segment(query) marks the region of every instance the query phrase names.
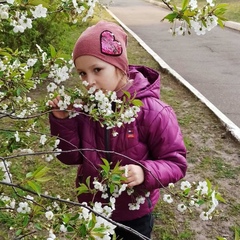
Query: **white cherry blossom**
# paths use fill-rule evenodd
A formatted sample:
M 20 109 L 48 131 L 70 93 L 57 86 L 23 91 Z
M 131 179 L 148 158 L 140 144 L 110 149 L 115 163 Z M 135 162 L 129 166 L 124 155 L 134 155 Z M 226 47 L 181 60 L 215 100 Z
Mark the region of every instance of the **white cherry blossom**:
M 43 7 L 41 3 L 40 5 L 36 6 L 34 12 L 32 9 L 31 11 L 34 18 L 39 18 L 44 17 L 44 19 L 47 15 L 47 8 Z
M 31 208 L 29 206 L 27 202 L 20 202 L 19 205 L 18 209 L 17 207 L 17 212 L 22 213 L 24 214 L 29 213 L 31 212 Z

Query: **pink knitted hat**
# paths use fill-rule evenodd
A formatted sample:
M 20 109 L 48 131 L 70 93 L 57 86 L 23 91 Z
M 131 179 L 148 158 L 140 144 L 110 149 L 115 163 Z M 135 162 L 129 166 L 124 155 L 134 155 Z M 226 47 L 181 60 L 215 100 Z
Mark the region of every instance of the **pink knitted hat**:
M 114 23 L 105 21 L 99 21 L 97 24 L 90 27 L 85 30 L 80 36 L 75 44 L 73 51 L 73 59 L 74 63 L 78 57 L 85 55 L 90 55 L 98 58 L 106 62 L 115 66 L 127 74 L 128 69 L 128 65 L 127 52 L 126 48 L 127 46 L 127 35 L 123 29 L 118 25 Z

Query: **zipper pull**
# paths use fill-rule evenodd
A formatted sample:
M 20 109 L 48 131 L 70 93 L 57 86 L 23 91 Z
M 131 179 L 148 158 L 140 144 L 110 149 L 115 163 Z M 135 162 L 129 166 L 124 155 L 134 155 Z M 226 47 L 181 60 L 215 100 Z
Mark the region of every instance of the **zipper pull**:
M 127 132 L 127 138 L 130 139 L 134 138 L 135 137 L 134 133 L 134 129 L 128 129 Z

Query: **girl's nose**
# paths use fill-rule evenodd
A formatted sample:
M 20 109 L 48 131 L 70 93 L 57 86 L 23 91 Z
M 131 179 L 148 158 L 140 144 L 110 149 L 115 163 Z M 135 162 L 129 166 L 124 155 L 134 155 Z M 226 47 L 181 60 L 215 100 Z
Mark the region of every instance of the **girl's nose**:
M 96 84 L 96 82 L 93 76 L 92 75 L 88 75 L 86 78 L 86 80 L 89 84 L 89 86 L 91 86 L 95 84 Z

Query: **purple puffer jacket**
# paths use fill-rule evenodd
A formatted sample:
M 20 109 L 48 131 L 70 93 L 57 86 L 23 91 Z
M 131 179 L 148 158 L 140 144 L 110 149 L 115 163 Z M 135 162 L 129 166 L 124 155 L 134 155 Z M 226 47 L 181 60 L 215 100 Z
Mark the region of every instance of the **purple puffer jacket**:
M 186 152 L 181 132 L 175 115 L 171 107 L 160 101 L 160 77 L 157 72 L 149 68 L 142 66 L 134 66 L 130 65 L 129 68 L 130 79 L 134 79 L 133 84 L 128 90 L 132 95 L 137 93 L 136 98 L 141 99 L 144 105 L 138 115 L 136 121 L 123 127 L 113 129 L 118 132 L 118 136 L 114 137 L 111 133 L 112 130 L 107 130 L 98 123 L 86 116 L 82 115 L 69 119 L 57 119 L 50 113 L 51 134 L 67 140 L 60 142 L 59 148 L 65 151 L 76 149 L 86 149 L 82 151 L 70 151 L 66 153 L 61 153 L 58 157 L 61 162 L 71 165 L 75 164 L 79 165 L 76 181 L 78 187 L 79 181 L 84 182 L 88 176 L 92 176 L 91 181 L 95 177 L 99 176 L 98 167 L 102 162 L 101 158 L 106 158 L 113 163 L 113 166 L 121 159 L 121 165 L 132 164 L 131 158 L 137 161 L 143 166 L 145 177 L 144 182 L 135 188 L 135 193 L 142 195 L 147 191 L 151 193 L 143 205 L 142 203 L 139 210 L 129 210 L 128 204 L 132 202 L 132 196 L 127 195 L 125 190 L 116 201 L 116 210 L 113 212 L 112 219 L 116 221 L 126 221 L 135 219 L 143 216 L 152 211 L 159 198 L 159 188 L 166 186 L 170 183 L 174 183 L 184 177 L 187 169 Z M 92 200 L 92 196 L 88 194 L 83 194 L 78 196 L 79 202 L 88 202 Z M 95 201 L 100 202 L 104 202 L 100 195 L 96 195 Z M 104 150 L 110 150 L 111 154 L 105 154 Z M 94 149 L 103 150 L 104 151 L 93 151 Z

